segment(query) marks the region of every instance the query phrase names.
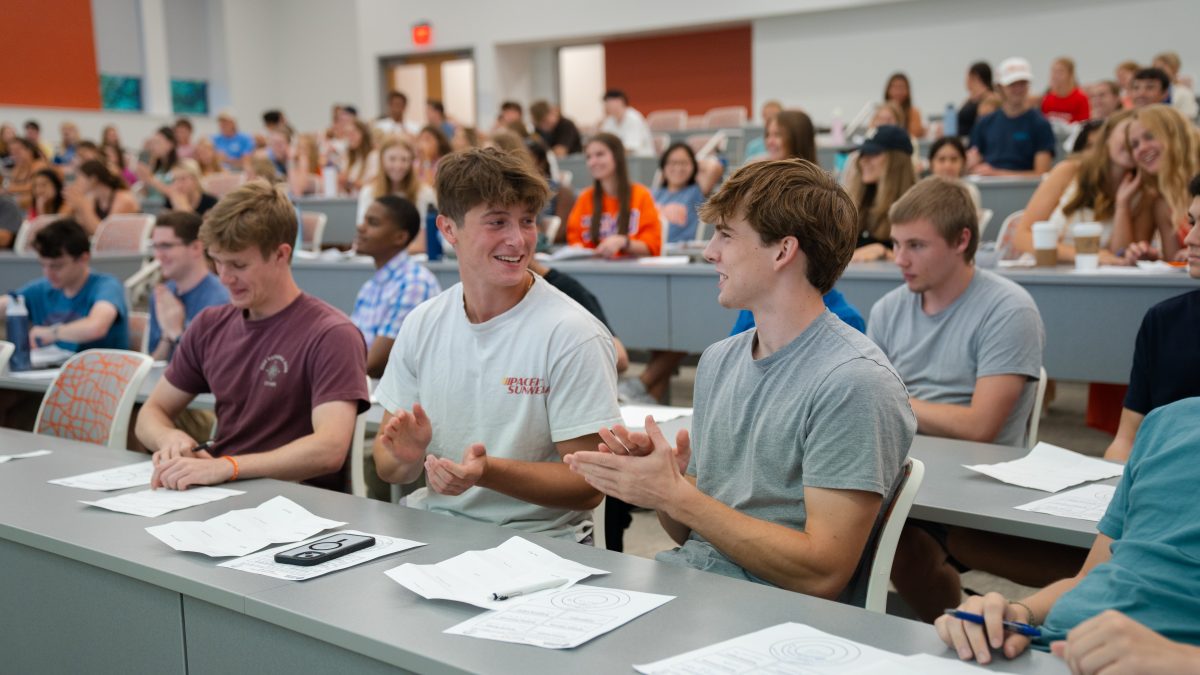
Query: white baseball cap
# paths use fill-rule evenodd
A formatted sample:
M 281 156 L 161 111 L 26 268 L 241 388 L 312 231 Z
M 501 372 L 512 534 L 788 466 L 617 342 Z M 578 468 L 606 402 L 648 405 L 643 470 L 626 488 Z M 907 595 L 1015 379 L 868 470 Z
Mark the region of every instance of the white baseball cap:
M 1026 59 L 1018 57 L 1011 57 L 1001 62 L 998 69 L 998 75 L 997 80 L 1002 86 L 1007 86 L 1020 81 L 1032 82 L 1032 70 L 1030 64 Z

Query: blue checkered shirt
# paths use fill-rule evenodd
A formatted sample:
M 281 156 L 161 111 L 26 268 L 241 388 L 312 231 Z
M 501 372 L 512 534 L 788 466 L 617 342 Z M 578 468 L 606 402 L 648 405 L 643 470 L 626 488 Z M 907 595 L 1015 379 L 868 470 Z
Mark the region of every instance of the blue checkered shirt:
M 440 293 L 441 289 L 435 276 L 424 266 L 412 260 L 403 250 L 377 271 L 372 278 L 364 284 L 357 296 L 351 320 L 362 333 L 369 349 L 377 335 L 395 339 L 405 318 L 416 306 Z

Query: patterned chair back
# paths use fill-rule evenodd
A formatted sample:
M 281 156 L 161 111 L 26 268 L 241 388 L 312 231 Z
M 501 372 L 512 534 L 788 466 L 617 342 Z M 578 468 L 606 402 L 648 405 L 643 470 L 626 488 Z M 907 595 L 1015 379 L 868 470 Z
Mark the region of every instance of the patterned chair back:
M 78 353 L 65 363 L 44 397 L 35 424 L 35 433 L 42 434 L 124 449 L 133 405 L 139 390 L 152 365 L 152 359 L 147 355 L 123 350 L 94 349 Z
M 100 223 L 93 238 L 92 252 L 148 253 L 150 249 L 150 238 L 156 219 L 154 215 L 137 213 L 139 214 L 118 214 L 110 216 Z

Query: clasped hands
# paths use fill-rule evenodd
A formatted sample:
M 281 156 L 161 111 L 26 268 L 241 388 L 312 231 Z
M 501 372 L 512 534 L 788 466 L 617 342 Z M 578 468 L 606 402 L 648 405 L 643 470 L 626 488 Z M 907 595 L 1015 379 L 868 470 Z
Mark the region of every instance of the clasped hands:
M 566 456 L 564 460 L 571 470 L 580 475 L 593 487 L 604 493 L 636 506 L 658 510 L 664 510 L 675 502 L 680 490 L 695 489 L 684 477 L 690 458 L 690 438 L 686 430 L 679 430 L 676 439 L 676 446 L 672 447 L 652 417 L 646 416 L 646 432 L 631 431 L 620 425 L 598 431 L 604 442 L 598 445 L 598 450 L 576 452 Z
M 159 444 L 159 448 L 152 456 L 154 470 L 151 480 L 151 489 L 164 488 L 181 491 L 194 486 L 222 484 L 233 477 L 233 463 L 213 457 L 203 446 L 197 446 L 194 440 L 183 431 L 174 430 Z

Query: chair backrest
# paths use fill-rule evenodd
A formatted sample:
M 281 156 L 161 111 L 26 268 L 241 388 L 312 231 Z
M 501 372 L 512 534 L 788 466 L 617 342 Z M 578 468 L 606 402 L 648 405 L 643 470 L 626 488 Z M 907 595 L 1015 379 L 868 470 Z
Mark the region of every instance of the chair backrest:
M 560 216 L 547 216 L 542 218 L 542 222 L 543 230 L 547 238 L 547 241 L 553 244 L 563 221 Z
M 1040 370 L 1039 379 L 1036 386 L 1036 393 L 1033 408 L 1030 413 L 1027 429 L 1026 446 L 1031 449 L 1037 443 L 1041 416 L 1048 382 L 1047 372 L 1043 366 Z
M 321 246 L 328 216 L 324 213 L 313 211 L 301 211 L 302 241 L 305 249 L 318 254 L 321 250 Z
M 34 239 L 38 231 L 47 225 L 63 217 L 57 214 L 45 214 L 23 222 L 14 239 L 14 253 L 23 256 L 27 255 L 31 256 L 36 254 L 32 247 Z
M 593 546 L 598 549 L 607 549 L 606 534 L 606 529 L 605 525 L 607 496 L 604 496 L 598 506 L 594 508 L 592 512 L 593 528 Z
M 149 323 L 150 317 L 148 312 L 131 311 L 128 319 L 130 345 L 129 350 L 141 353 L 149 353 L 148 345 L 149 337 Z
M 1009 258 L 1012 251 L 1012 239 L 1013 229 L 1023 214 L 1023 208 L 1010 214 L 1003 220 L 997 235 L 997 250 L 1001 259 L 1005 259 Z
M 994 211 L 991 209 L 984 208 L 979 210 L 978 219 L 978 232 L 980 237 L 982 237 L 994 216 Z
M 7 372 L 7 365 L 15 349 L 15 345 L 13 343 L 5 341 L 0 341 L 0 374 Z
M 561 187 L 572 188 L 572 184 L 574 176 L 572 171 L 568 170 L 559 170 L 559 182 Z
M 701 133 L 699 134 L 691 134 L 686 137 L 686 143 L 690 146 L 694 153 L 699 154 L 705 147 L 713 137 L 713 134 L 707 133 Z
M 663 132 L 681 130 L 687 128 L 688 114 L 686 110 L 680 109 L 665 109 L 651 112 L 646 116 L 646 120 L 649 127 L 652 132 Z
M 706 129 L 705 117 L 702 115 L 690 115 L 687 120 L 686 129 Z
M 106 349 L 93 349 L 77 353 L 65 363 L 43 398 L 34 427 L 36 433 L 103 445 L 117 449 L 124 449 L 133 405 L 142 384 L 152 365 L 152 359 L 147 355 L 124 350 Z
M 244 179 L 243 173 L 218 173 L 205 176 L 202 181 L 204 191 L 211 194 L 219 199 L 240 186 Z
M 123 282 L 128 307 L 140 306 L 142 301 L 148 297 L 155 285 L 161 281 L 161 264 L 156 260 L 145 261 L 140 269 Z
M 903 466 L 895 483 L 886 495 L 871 531 L 858 565 L 839 600 L 879 613 L 886 613 L 886 603 L 891 570 L 900 535 L 924 476 L 924 464 L 911 456 Z
M 154 215 L 142 213 L 134 214 L 117 214 L 109 216 L 99 224 L 92 241 L 92 252 L 100 252 L 148 253 L 150 249 L 150 239 L 156 219 Z
M 365 445 L 366 419 L 369 409 L 358 415 L 355 424 L 350 451 L 350 482 L 351 494 L 357 497 L 367 497 L 367 487 L 365 473 Z M 368 377 L 368 392 L 372 386 Z
M 748 119 L 748 110 L 743 106 L 728 106 L 709 109 L 704 116 L 704 121 L 705 127 L 710 129 L 727 128 L 740 128 L 745 125 Z
M 671 144 L 671 138 L 669 134 L 660 132 L 654 132 L 652 136 L 656 155 L 661 156 Z

